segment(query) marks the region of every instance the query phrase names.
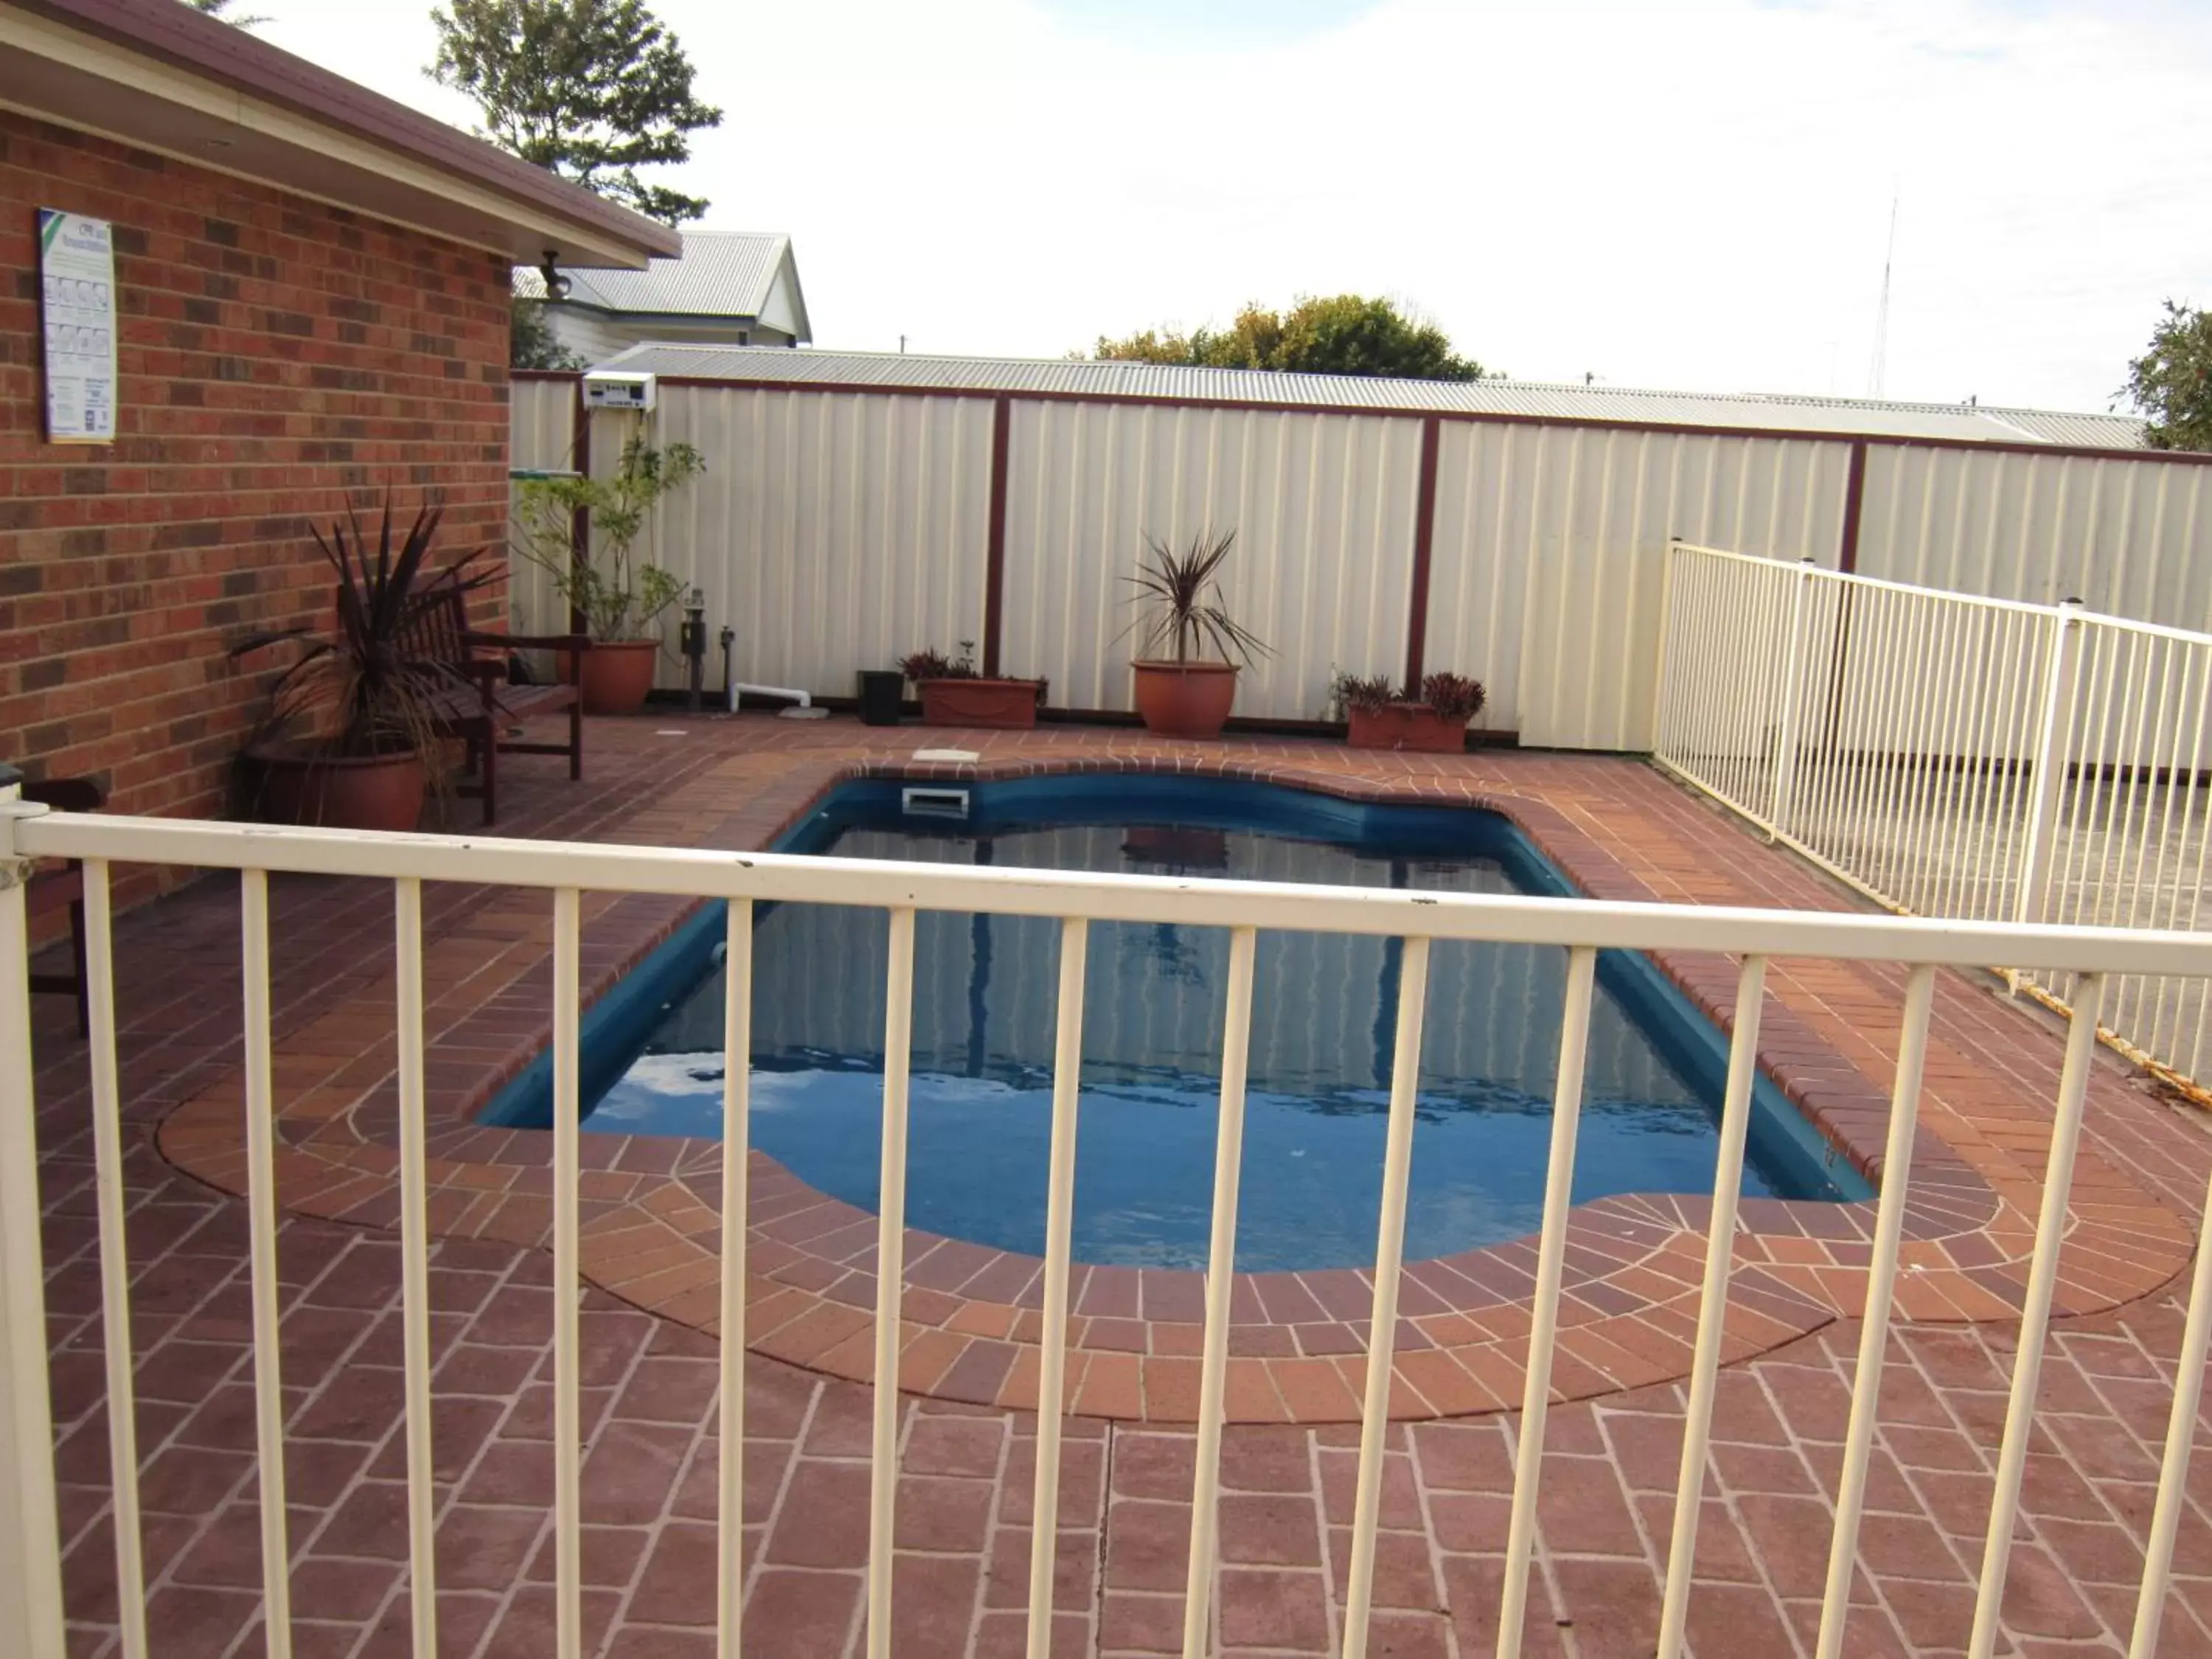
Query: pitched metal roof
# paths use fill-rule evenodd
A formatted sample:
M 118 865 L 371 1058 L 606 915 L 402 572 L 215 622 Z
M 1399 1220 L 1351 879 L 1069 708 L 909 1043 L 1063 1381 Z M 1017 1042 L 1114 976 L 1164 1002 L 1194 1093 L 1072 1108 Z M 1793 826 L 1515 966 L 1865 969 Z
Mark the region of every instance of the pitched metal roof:
M 571 271 L 569 301 L 617 313 L 757 319 L 768 301 L 778 272 L 790 255 L 790 239 L 784 233 L 725 233 L 688 231 L 682 233 L 682 257 L 653 258 L 645 270 L 596 270 Z M 515 291 L 531 297 L 543 297 L 543 279 L 538 270 L 525 267 L 516 270 Z
M 754 383 L 1047 393 L 1104 398 L 1170 399 L 1402 411 L 1483 414 L 1612 424 L 1665 425 L 2119 449 L 2141 448 L 2142 422 L 2129 416 L 1757 393 L 1681 392 L 1496 379 L 1450 382 L 1291 374 L 1077 359 L 1004 359 L 646 343 L 621 354 L 606 366 L 669 376 Z

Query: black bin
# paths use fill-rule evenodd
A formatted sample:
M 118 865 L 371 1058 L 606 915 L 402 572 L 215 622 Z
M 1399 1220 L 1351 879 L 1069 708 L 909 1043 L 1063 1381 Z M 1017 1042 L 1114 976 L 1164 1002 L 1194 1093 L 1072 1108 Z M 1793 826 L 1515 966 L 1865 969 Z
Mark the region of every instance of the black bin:
M 899 671 L 859 671 L 859 709 L 861 723 L 870 726 L 896 726 L 902 722 L 904 677 Z

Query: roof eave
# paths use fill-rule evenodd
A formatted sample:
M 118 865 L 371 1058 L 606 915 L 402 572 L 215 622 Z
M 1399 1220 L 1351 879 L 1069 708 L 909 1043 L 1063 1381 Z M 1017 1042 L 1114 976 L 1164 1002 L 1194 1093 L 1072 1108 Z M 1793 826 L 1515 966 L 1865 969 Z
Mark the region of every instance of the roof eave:
M 678 234 L 457 130 L 173 0 L 0 0 L 0 105 L 47 119 L 535 264 L 550 249 L 565 265 L 641 269 L 648 258 L 681 253 Z

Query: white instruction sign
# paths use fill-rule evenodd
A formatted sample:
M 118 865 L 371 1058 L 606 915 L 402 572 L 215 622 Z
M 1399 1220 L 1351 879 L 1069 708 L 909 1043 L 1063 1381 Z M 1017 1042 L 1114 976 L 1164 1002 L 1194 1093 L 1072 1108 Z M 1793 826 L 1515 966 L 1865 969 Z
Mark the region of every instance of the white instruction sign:
M 40 208 L 39 228 L 47 441 L 111 443 L 117 434 L 117 304 L 113 270 L 113 234 L 110 222 Z

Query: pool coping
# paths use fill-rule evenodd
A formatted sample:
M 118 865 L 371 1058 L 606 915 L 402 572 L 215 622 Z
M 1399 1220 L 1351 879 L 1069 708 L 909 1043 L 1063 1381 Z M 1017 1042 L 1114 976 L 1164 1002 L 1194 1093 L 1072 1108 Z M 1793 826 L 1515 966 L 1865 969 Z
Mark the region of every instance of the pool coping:
M 470 1118 L 544 1042 L 548 948 L 542 896 L 507 896 L 513 946 L 472 962 L 434 951 L 430 1224 L 434 1231 L 543 1245 L 550 1236 L 550 1132 L 488 1127 Z M 854 777 L 980 781 L 1052 774 L 1165 772 L 1275 784 L 1364 802 L 1478 806 L 1505 815 L 1588 896 L 1644 901 L 1661 896 L 1562 811 L 1448 760 L 1419 772 L 1324 750 L 1328 765 L 1161 744 L 1155 752 L 1005 754 L 958 764 L 792 750 L 739 834 L 726 820 L 706 844 L 757 850 Z M 1648 1194 L 1577 1205 L 1571 1214 L 1553 1397 L 1578 1398 L 1662 1382 L 1687 1372 L 1711 1199 Z M 398 1209 L 387 972 L 286 1042 L 279 1081 L 301 1082 L 280 1107 L 280 1194 L 287 1208 L 390 1227 Z M 584 1138 L 582 1267 L 590 1280 L 645 1309 L 709 1332 L 719 1323 L 720 1146 L 713 1141 L 611 1135 Z M 823 1194 L 758 1152 L 749 1171 L 748 1346 L 793 1363 L 857 1380 L 872 1376 L 876 1217 Z M 1039 1260 L 910 1230 L 906 1239 L 901 1386 L 948 1401 L 1034 1407 L 1042 1291 Z M 1455 1415 L 1519 1405 L 1535 1252 L 1527 1238 L 1409 1266 L 1401 1292 L 1390 1409 L 1397 1418 Z M 1342 1421 L 1358 1417 L 1371 1285 L 1365 1273 L 1238 1273 L 1233 1287 L 1229 1415 L 1232 1421 Z M 1908 1320 L 2002 1318 L 2018 1310 L 2034 1210 L 2031 1194 L 2001 1190 L 1935 1126 L 1923 1122 L 1916 1143 L 1897 1309 Z M 1094 1415 L 1188 1422 L 1196 1413 L 1201 1273 L 1077 1266 L 1073 1276 L 1067 1403 Z M 1735 1360 L 1790 1341 L 1863 1304 L 1874 1204 L 1758 1199 L 1742 1204 L 1723 1352 Z M 1879 1178 L 1887 1092 L 1771 987 L 1762 1012 L 1760 1063 L 1787 1097 L 1863 1171 Z M 2189 1230 L 2160 1210 L 2076 1206 L 2060 1304 L 2066 1312 L 2106 1308 L 2155 1288 L 2187 1259 Z M 588 895 L 584 982 L 592 1000 L 670 935 L 698 902 Z M 246 1184 L 235 1075 L 188 1100 L 161 1128 L 162 1149 L 186 1170 L 234 1191 Z M 1661 969 L 1725 1032 L 1737 973 L 1727 958 L 1658 951 Z M 701 786 L 696 779 L 642 816 L 665 818 Z

